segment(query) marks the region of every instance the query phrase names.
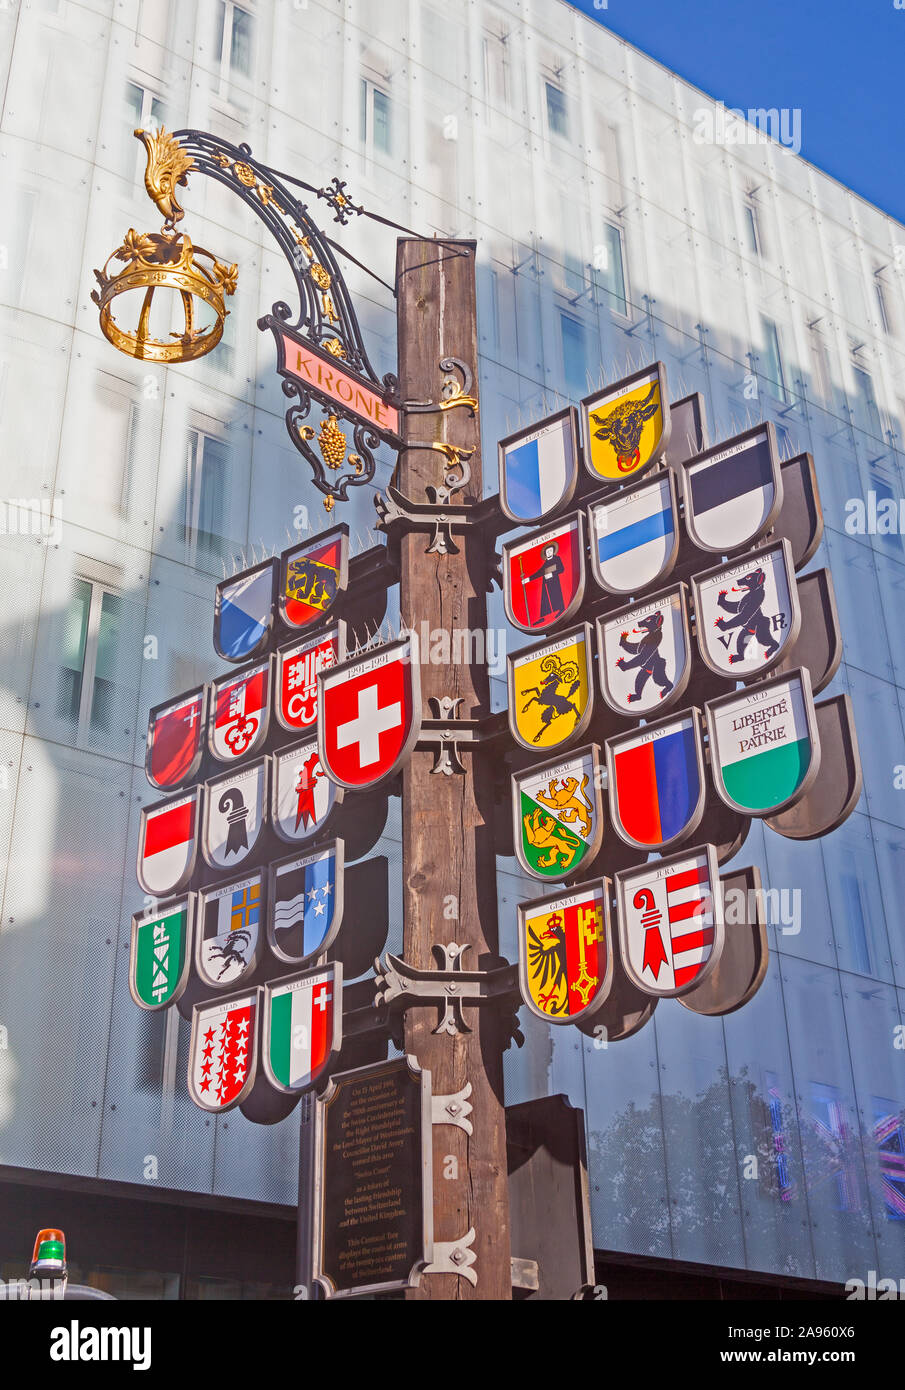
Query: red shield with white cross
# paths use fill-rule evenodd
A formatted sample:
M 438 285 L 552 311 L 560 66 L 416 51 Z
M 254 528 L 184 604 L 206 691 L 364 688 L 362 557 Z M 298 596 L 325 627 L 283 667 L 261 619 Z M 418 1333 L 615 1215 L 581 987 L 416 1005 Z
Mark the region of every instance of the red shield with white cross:
M 381 646 L 337 667 L 319 672 L 318 745 L 321 762 L 331 779 L 342 787 L 357 790 L 369 788 L 395 773 L 406 760 L 419 736 L 421 720 L 420 669 L 413 661 L 410 638 L 406 637 Z

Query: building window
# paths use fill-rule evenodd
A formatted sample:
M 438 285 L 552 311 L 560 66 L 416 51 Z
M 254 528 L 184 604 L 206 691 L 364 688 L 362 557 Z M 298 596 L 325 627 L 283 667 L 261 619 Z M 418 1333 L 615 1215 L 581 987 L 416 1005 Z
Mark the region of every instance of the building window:
M 882 329 L 885 334 L 890 335 L 892 331 L 889 307 L 888 288 L 884 279 L 884 268 L 879 268 L 874 271 L 874 284 L 878 313 Z
M 628 316 L 623 235 L 619 227 L 607 222 L 603 226 L 602 240 L 594 249 L 595 284 L 603 292 L 602 303 L 612 311 L 624 317 Z
M 758 257 L 762 255 L 762 241 L 757 207 L 752 202 L 746 202 L 743 211 L 743 216 L 746 238 L 749 251 L 754 255 Z
M 511 103 L 511 70 L 508 43 L 508 35 L 484 35 L 482 49 L 484 98 L 490 105 L 504 109 L 508 109 Z
M 252 76 L 254 16 L 247 10 L 235 4 L 230 0 L 218 0 L 215 48 L 215 59 L 220 67 L 222 76 L 237 75 L 247 78 Z
M 545 82 L 547 122 L 549 133 L 567 140 L 569 136 L 569 122 L 566 96 L 562 90 L 551 82 Z
M 810 329 L 810 338 L 814 367 L 814 382 L 821 399 L 828 403 L 832 400 L 831 381 L 828 352 L 826 342 L 822 334 L 815 324 Z
M 360 82 L 360 139 L 362 144 L 388 156 L 392 154 L 392 117 L 390 96 L 368 79 L 362 78 Z
M 201 561 L 221 556 L 225 548 L 225 513 L 227 492 L 229 448 L 222 440 L 193 429 L 189 433 L 187 445 L 186 504 L 184 524 L 182 530 L 188 553 L 188 564 L 195 565 Z
M 567 389 L 573 397 L 583 396 L 586 388 L 586 360 L 584 327 L 580 321 L 567 314 L 561 314 L 561 324 L 563 373 Z
M 856 390 L 856 422 L 858 427 L 865 430 L 879 440 L 883 439 L 881 418 L 875 395 L 871 375 L 865 370 L 853 364 L 853 373 Z
M 771 320 L 762 315 L 761 320 L 762 335 L 764 342 L 764 374 L 767 382 L 773 389 L 770 393 L 786 404 L 790 403 L 783 364 L 777 325 Z
M 70 720 L 75 727 L 75 742 L 80 743 L 91 733 L 107 733 L 111 728 L 116 687 L 114 676 L 122 623 L 122 600 L 119 594 L 100 583 L 78 578 L 74 583 L 69 605 L 64 612 L 57 703 L 57 716 Z

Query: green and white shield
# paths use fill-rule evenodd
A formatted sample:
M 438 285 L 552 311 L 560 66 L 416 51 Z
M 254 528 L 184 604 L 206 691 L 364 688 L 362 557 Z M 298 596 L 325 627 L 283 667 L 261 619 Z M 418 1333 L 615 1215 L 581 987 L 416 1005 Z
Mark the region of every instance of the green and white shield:
M 590 744 L 566 756 L 533 767 L 512 775 L 513 836 L 516 855 L 523 870 L 534 878 L 556 882 L 568 879 L 587 868 L 600 849 L 603 827 L 599 749 L 596 744 Z
M 152 912 L 134 915 L 132 919 L 129 986 L 133 1000 L 139 1007 L 149 1010 L 159 1010 L 176 1002 L 183 993 L 188 978 L 191 960 L 191 941 L 194 925 L 194 895 L 190 895 L 161 904 Z
M 800 669 L 711 701 L 705 705 L 714 783 L 721 800 L 732 809 L 751 816 L 767 816 L 795 805 L 809 791 L 819 770 L 821 752 L 808 669 Z

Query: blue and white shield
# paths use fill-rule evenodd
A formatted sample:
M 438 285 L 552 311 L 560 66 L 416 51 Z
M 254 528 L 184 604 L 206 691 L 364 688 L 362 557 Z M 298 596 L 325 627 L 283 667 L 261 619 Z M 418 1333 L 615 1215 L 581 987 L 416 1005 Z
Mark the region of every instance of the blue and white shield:
M 225 660 L 240 662 L 253 658 L 265 650 L 272 630 L 277 594 L 279 561 L 274 558 L 218 584 L 215 598 L 214 645 L 217 652 Z
M 530 523 L 542 520 L 571 499 L 575 489 L 578 473 L 578 417 L 575 407 L 569 407 L 527 429 L 523 429 L 501 441 L 499 447 L 500 504 L 505 515 L 515 522 Z
M 675 480 L 671 470 L 635 486 L 621 490 L 588 507 L 590 546 L 593 574 L 600 587 L 615 595 L 634 596 L 662 581 L 671 573 L 678 553 L 679 534 Z
M 272 952 L 279 960 L 292 964 L 305 964 L 327 951 L 337 935 L 342 921 L 343 895 L 344 841 L 335 840 L 305 854 L 292 856 L 273 865 L 270 871 L 270 889 L 268 897 L 268 939 Z

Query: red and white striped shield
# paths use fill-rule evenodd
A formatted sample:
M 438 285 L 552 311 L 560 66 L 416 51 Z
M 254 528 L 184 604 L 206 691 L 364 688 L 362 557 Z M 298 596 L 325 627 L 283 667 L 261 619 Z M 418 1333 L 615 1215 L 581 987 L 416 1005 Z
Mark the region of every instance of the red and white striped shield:
M 213 682 L 209 726 L 209 743 L 211 752 L 216 759 L 223 762 L 232 762 L 253 754 L 263 743 L 269 727 L 271 664 L 270 658 Z
M 142 890 L 153 897 L 165 897 L 180 890 L 189 882 L 197 857 L 199 817 L 199 788 L 193 788 L 189 793 L 142 809 L 139 836 L 137 878 Z
M 319 674 L 318 743 L 321 763 L 332 780 L 342 787 L 357 790 L 373 786 L 397 771 L 406 760 L 419 736 L 421 719 L 420 667 L 413 661 L 411 639 L 406 636 Z
M 265 983 L 262 1056 L 265 1075 L 274 1089 L 283 1093 L 298 1094 L 311 1089 L 325 1072 L 341 1045 L 342 997 L 342 965 L 337 963 Z
M 257 1062 L 257 1034 L 260 991 L 251 990 L 212 1002 L 197 1003 L 193 1009 L 188 1071 L 188 1087 L 191 1098 L 200 1109 L 221 1114 L 233 1108 L 246 1098 L 254 1084 Z
M 715 847 L 708 845 L 615 874 L 621 955 L 626 972 L 639 989 L 652 996 L 673 997 L 685 994 L 706 979 L 716 967 L 722 954 L 724 935 L 721 888 Z
M 203 735 L 207 688 L 202 686 L 173 701 L 154 707 L 150 713 L 147 739 L 146 762 L 146 775 L 152 786 L 164 792 L 177 788 L 194 777 L 199 769 L 203 748 Z

